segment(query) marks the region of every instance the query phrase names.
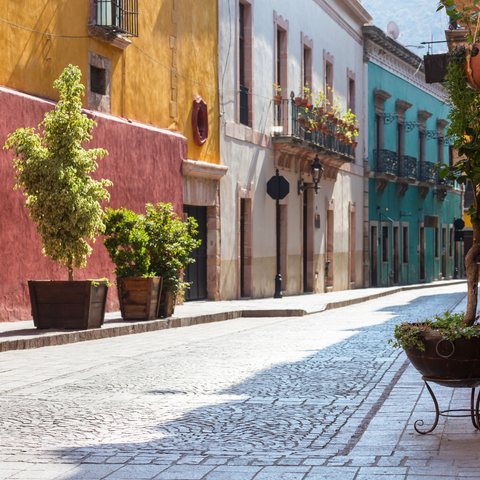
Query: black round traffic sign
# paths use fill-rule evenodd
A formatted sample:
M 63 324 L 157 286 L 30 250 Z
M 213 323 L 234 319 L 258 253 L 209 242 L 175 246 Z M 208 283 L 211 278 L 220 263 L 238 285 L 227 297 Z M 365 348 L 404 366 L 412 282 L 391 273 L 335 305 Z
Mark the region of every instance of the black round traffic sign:
M 463 220 L 461 219 L 455 219 L 454 222 L 454 226 L 456 230 L 462 230 L 464 228 L 465 224 Z
M 278 175 L 275 176 L 271 177 L 267 184 L 267 192 L 270 197 L 275 200 L 281 200 L 287 196 L 289 192 L 289 182 L 285 177 Z

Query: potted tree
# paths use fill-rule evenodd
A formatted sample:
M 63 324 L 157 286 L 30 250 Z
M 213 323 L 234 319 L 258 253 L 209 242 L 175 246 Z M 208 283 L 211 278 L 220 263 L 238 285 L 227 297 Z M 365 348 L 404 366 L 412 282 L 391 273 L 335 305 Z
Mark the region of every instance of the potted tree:
M 396 346 L 403 347 L 414 366 L 428 379 L 443 385 L 476 387 L 480 382 L 480 328 L 477 312 L 478 286 L 478 271 L 476 260 L 480 253 L 480 92 L 468 86 L 465 68 L 468 62 L 468 57 L 474 54 L 471 43 L 451 50 L 445 87 L 448 97 L 446 103 L 450 106 L 449 121 L 446 134 L 453 142 L 453 148 L 458 151 L 460 159 L 454 166 L 442 165 L 439 169 L 439 177 L 452 179 L 461 184 L 471 182 L 474 194 L 474 202 L 469 211 L 473 229 L 473 244 L 465 258 L 467 278 L 467 308 L 465 313 L 453 315 L 448 312 L 433 319 L 417 323 L 405 322 L 397 326 L 395 332 Z M 447 11 L 454 19 L 457 11 L 452 0 L 445 0 Z M 477 11 L 463 9 L 461 12 L 464 20 L 466 12 L 477 18 Z M 474 42 L 477 36 L 476 28 L 466 39 L 470 42 Z M 441 3 L 439 9 L 444 8 Z
M 156 205 L 146 204 L 146 214 L 139 215 L 123 208 L 115 211 L 108 208 L 105 215 L 106 237 L 104 243 L 116 268 L 114 272 L 117 276 L 120 303 L 123 317 L 130 319 L 149 319 L 172 316 L 174 309 L 175 301 L 189 285 L 182 280 L 182 270 L 189 264 L 195 262 L 190 256 L 192 251 L 200 245 L 201 241 L 194 238 L 197 233 L 197 222 L 192 216 L 183 221 L 176 216 L 171 204 L 160 203 Z
M 189 217 L 182 221 L 175 213 L 172 205 L 160 203 L 155 206 L 150 204 L 146 206 L 146 217 L 145 229 L 150 238 L 151 266 L 152 271 L 163 278 L 163 285 L 159 313 L 160 317 L 168 317 L 172 315 L 174 310 L 176 299 L 182 299 L 184 291 L 190 285 L 182 280 L 182 272 L 189 264 L 195 262 L 190 256 L 193 250 L 201 245 L 201 240 L 194 239 L 197 234 L 197 222 L 193 217 Z
M 52 85 L 60 91 L 60 100 L 53 111 L 47 113 L 39 126 L 43 133 L 37 134 L 33 128 L 21 128 L 8 136 L 5 148 L 15 151 L 14 167 L 16 171 L 16 188 L 21 188 L 27 197 L 26 206 L 32 219 L 36 223 L 43 247 L 42 253 L 68 270 L 68 281 L 28 281 L 34 323 L 37 328 L 66 328 L 79 329 L 98 328 L 103 324 L 108 290 L 107 281 L 74 280 L 74 268 L 86 267 L 86 260 L 93 250 L 87 240 L 94 240 L 104 227 L 100 202 L 109 200 L 109 193 L 104 187 L 113 185 L 107 180 L 94 181 L 89 174 L 97 169 L 96 159 L 104 156 L 107 152 L 102 149 L 85 150 L 81 145 L 89 141 L 95 122 L 82 113 L 81 97 L 85 87 L 80 83 L 81 73 L 78 67 L 69 65 Z
M 105 234 L 104 244 L 112 261 L 116 267 L 113 272 L 117 278 L 117 288 L 122 318 L 126 320 L 152 320 L 158 318 L 162 285 L 162 278 L 155 275 L 151 268 L 151 262 L 150 239 L 145 228 L 145 216 L 123 208 L 116 210 L 107 208 L 104 216 Z

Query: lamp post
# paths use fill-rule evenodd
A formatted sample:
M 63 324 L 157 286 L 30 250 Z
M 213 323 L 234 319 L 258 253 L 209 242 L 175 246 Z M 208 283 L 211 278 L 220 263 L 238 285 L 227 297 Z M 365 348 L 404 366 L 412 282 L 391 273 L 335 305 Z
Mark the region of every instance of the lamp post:
M 324 170 L 317 155 L 314 160 L 311 166 L 311 172 L 314 184 L 314 186 L 307 186 L 303 179 L 299 179 L 298 186 L 298 193 L 299 195 L 308 189 L 314 189 L 316 194 L 318 194 L 319 184 L 324 172 Z

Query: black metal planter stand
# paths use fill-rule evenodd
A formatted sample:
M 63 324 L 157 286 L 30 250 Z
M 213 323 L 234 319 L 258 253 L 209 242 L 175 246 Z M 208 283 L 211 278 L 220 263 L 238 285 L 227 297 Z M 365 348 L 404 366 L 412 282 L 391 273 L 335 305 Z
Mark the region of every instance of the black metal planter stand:
M 422 376 L 428 391 L 432 397 L 435 407 L 436 414 L 433 426 L 428 430 L 423 431 L 418 429 L 417 425 L 421 427 L 424 425 L 424 420 L 418 420 L 414 422 L 414 429 L 420 434 L 425 435 L 434 431 L 437 425 L 440 416 L 451 417 L 470 417 L 473 425 L 475 429 L 480 430 L 480 392 L 477 397 L 475 402 L 475 393 L 476 387 L 480 385 L 480 378 L 471 378 L 467 380 L 456 380 L 442 379 Z M 471 388 L 471 396 L 470 409 L 452 409 L 440 411 L 437 400 L 431 388 L 428 383 L 428 381 L 452 388 Z M 469 412 L 463 415 L 461 412 Z

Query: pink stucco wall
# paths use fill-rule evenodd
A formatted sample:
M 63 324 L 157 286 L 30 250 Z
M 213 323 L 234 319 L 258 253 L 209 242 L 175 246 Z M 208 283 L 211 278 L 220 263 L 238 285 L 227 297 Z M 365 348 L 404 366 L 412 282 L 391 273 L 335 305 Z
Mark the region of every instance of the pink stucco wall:
M 102 147 L 110 153 L 99 164 L 95 177 L 110 179 L 114 185 L 109 188 L 111 198 L 109 206 L 116 208 L 124 206 L 138 212 L 143 212 L 145 203 L 170 202 L 181 216 L 183 201 L 182 172 L 182 160 L 187 158 L 187 139 L 178 133 L 94 112 L 87 112 L 99 125 L 93 130 L 93 139 L 86 148 Z M 31 319 L 27 280 L 32 279 L 50 279 L 57 280 L 68 279 L 67 271 L 42 255 L 40 239 L 24 205 L 26 197 L 18 190 L 13 190 L 15 182 L 15 172 L 12 165 L 13 154 L 0 148 L 0 322 Z M 0 147 L 4 144 L 8 134 L 20 127 L 36 127 L 42 121 L 44 113 L 54 108 L 54 102 L 0 87 Z M 113 268 L 102 242 L 101 237 L 93 245 L 93 252 L 87 261 L 87 268 L 74 271 L 77 279 L 108 277 L 114 281 Z M 118 310 L 118 301 L 115 288 L 110 288 L 107 311 Z

